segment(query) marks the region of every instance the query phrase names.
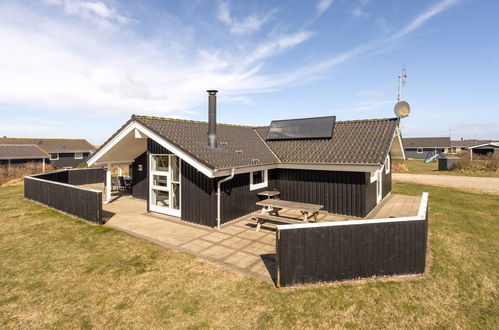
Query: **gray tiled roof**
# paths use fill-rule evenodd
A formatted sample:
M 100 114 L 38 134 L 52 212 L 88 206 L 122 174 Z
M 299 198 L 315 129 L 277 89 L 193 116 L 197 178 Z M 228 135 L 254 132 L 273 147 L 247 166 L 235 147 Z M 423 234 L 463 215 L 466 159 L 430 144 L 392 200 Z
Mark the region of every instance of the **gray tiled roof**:
M 208 124 L 203 122 L 144 116 L 132 116 L 131 121 L 136 120 L 203 163 L 212 168 L 226 168 L 239 166 L 260 165 L 281 162 L 297 163 L 348 164 L 382 164 L 389 150 L 397 124 L 397 118 L 366 120 L 344 121 L 336 122 L 332 139 L 282 140 L 265 141 L 269 127 L 256 127 L 221 124 L 217 124 L 217 136 L 220 148 L 213 150 L 207 146 L 207 136 Z
M 36 145 L 38 146 L 47 152 L 51 153 L 60 152 L 58 153 L 71 152 L 89 152 L 95 150 L 94 146 L 84 139 L 60 139 L 38 138 L 0 138 L 0 145 L 10 144 L 25 145 Z
M 484 144 L 491 142 L 490 140 L 481 140 L 473 139 L 469 139 L 467 140 L 452 140 L 451 142 L 451 146 L 454 147 L 469 147 Z
M 388 119 L 357 120 L 351 121 L 339 121 L 335 123 L 332 139 L 307 139 L 285 140 L 270 140 L 266 142 L 279 158 L 282 162 L 305 163 L 330 163 L 339 164 L 343 163 L 366 164 L 382 164 L 389 150 L 394 134 L 398 122 L 396 118 Z M 267 137 L 268 127 L 261 127 L 256 129 L 264 140 Z
M 212 168 L 221 168 L 251 165 L 259 165 L 273 163 L 278 161 L 269 148 L 256 132 L 253 127 L 222 124 L 217 124 L 217 138 L 219 148 L 215 149 L 210 148 L 207 144 L 208 123 L 203 122 L 142 116 L 135 116 L 136 120 L 152 130 L 167 140 L 207 165 Z
M 451 146 L 450 137 L 415 137 L 413 138 L 403 138 L 402 143 L 404 148 L 447 148 Z
M 49 154 L 37 146 L 35 145 L 18 145 L 20 144 L 15 145 L 9 144 L 11 145 L 0 145 L 0 159 L 35 159 L 50 158 Z

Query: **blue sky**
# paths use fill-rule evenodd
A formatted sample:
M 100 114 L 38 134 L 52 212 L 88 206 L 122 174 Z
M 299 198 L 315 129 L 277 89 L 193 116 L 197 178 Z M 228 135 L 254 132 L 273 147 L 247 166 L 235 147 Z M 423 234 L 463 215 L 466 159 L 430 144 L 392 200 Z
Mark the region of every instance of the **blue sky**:
M 249 1 L 207 0 L 163 1 L 65 0 L 20 1 L 1 0 L 0 5 L 0 136 L 85 138 L 96 144 L 102 143 L 134 113 L 199 120 L 207 119 L 207 89 L 219 89 L 219 122 L 253 125 L 264 125 L 275 119 L 336 115 L 338 120 L 392 117 L 397 89 L 396 77 L 402 66 L 407 66 L 408 78 L 401 97 L 411 103 L 412 115 L 402 121 L 403 136 L 442 136 L 499 139 L 499 0 L 382 0 Z

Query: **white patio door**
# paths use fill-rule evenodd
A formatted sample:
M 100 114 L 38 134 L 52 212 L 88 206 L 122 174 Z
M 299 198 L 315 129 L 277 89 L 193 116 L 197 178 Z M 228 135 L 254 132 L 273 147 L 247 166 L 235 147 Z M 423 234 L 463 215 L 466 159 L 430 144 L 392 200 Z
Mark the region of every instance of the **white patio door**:
M 149 188 L 149 207 L 151 211 L 180 217 L 180 162 L 178 157 L 174 155 L 150 155 Z

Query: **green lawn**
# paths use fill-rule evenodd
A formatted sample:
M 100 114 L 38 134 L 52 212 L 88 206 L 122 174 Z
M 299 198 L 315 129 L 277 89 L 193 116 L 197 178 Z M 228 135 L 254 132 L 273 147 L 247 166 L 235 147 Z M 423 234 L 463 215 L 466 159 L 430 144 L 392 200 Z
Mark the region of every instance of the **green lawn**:
M 0 328 L 174 328 L 321 328 L 332 327 L 393 328 L 495 328 L 499 322 L 498 290 L 499 218 L 499 197 L 410 184 L 395 185 L 395 193 L 419 194 L 423 191 L 430 191 L 430 246 L 432 253 L 432 265 L 427 274 L 415 280 L 372 280 L 281 290 L 259 281 L 212 265 L 191 257 L 105 227 L 94 226 L 22 199 L 22 186 L 0 187 Z
M 499 177 L 499 172 L 488 171 L 482 170 L 464 170 L 456 171 L 458 170 L 444 171 L 438 171 L 438 162 L 434 161 L 429 163 L 425 163 L 424 160 L 410 159 L 401 162 L 407 167 L 408 171 L 406 172 L 400 171 L 401 173 L 424 174 L 449 175 L 468 176 L 491 177 Z M 401 163 L 398 161 L 394 161 L 394 167 L 397 163 Z

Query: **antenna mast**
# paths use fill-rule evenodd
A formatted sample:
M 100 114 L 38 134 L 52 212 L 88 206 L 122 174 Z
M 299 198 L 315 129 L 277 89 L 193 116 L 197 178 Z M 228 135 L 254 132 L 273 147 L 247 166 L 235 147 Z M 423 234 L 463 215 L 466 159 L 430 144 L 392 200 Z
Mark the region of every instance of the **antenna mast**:
M 404 66 L 398 76 L 398 87 L 397 102 L 400 101 L 401 95 L 401 90 L 402 86 L 405 86 L 406 82 L 407 75 L 405 66 Z

